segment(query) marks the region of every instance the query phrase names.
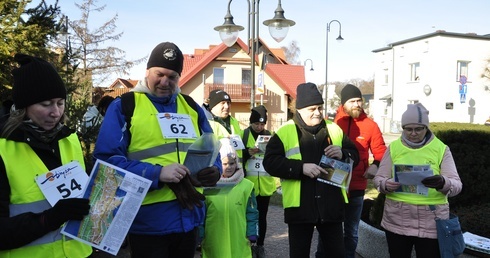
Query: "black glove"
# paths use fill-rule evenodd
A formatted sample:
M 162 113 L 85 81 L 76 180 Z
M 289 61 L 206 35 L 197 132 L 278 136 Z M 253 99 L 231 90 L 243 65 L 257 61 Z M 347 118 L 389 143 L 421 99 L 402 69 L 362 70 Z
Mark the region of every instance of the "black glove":
M 180 203 L 182 207 L 193 211 L 194 206 L 201 207 L 203 206 L 202 201 L 205 200 L 205 196 L 199 192 L 195 189 L 191 182 L 190 176 L 186 175 L 179 183 L 166 183 L 169 187 L 175 194 L 178 202 Z
M 54 230 L 60 227 L 64 223 L 69 220 L 82 220 L 84 216 L 88 214 L 90 209 L 89 199 L 77 198 L 70 198 L 68 199 L 62 199 L 57 202 L 51 209 L 46 210 L 42 213 L 43 221 L 46 227 L 50 230 Z
M 200 183 L 197 179 L 197 173 L 193 175 L 190 175 L 188 176 L 190 181 L 193 186 L 198 187 L 202 187 L 201 181 Z
M 202 185 L 203 186 L 207 187 L 216 185 L 220 178 L 220 174 L 218 168 L 214 166 L 213 166 L 202 169 L 198 172 L 197 173 L 197 179 Z
M 434 175 L 436 176 L 432 176 L 424 178 L 421 182 L 424 186 L 431 188 L 440 189 L 442 189 L 445 183 L 445 181 L 444 177 L 439 175 Z

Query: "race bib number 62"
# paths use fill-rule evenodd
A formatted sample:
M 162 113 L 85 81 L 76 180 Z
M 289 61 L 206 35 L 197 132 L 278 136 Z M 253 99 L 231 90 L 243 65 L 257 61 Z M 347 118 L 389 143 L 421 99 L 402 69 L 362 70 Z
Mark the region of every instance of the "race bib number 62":
M 192 139 L 196 139 L 197 137 L 195 129 L 191 119 L 189 115 L 185 114 L 169 113 L 160 113 L 156 115 L 164 138 L 169 138 Z

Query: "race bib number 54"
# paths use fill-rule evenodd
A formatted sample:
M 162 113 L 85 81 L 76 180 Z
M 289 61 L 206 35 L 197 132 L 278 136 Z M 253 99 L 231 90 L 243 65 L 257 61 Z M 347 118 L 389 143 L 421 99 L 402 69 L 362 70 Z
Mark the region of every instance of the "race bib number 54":
M 57 168 L 44 174 L 36 176 L 35 180 L 45 197 L 52 206 L 56 204 L 58 200 L 62 199 L 78 197 L 83 193 L 83 188 L 85 187 L 88 180 L 88 176 L 84 169 L 80 165 L 76 160 L 70 163 Z

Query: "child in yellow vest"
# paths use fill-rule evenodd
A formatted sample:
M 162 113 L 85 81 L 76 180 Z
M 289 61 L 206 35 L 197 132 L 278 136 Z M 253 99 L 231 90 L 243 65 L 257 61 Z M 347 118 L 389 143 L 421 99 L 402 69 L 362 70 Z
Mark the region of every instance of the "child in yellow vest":
M 204 193 L 206 197 L 205 203 L 207 208 L 202 245 L 202 257 L 207 258 L 248 257 L 252 257 L 251 244 L 255 243 L 257 239 L 258 212 L 252 182 L 244 178 L 243 169 L 238 168 L 236 152 L 229 143 L 229 141 L 222 141 L 222 146 L 220 149 L 223 171 L 221 179 L 217 182 L 217 187 L 205 189 Z

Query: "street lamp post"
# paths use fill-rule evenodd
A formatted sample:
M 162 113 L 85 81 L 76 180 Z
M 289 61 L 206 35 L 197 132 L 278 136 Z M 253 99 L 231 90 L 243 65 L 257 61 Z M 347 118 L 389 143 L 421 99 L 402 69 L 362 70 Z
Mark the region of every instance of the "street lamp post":
M 326 56 L 325 75 L 325 85 L 323 90 L 324 94 L 324 110 L 325 114 L 323 115 L 326 115 L 327 110 L 328 94 L 327 96 L 328 88 L 328 34 L 330 30 L 330 25 L 331 27 L 332 22 L 337 22 L 339 25 L 339 35 L 336 40 L 340 41 L 344 39 L 342 38 L 341 33 L 341 23 L 337 20 L 332 20 L 327 24 L 326 39 Z
M 250 76 L 251 90 L 251 100 L 250 104 L 252 109 L 255 105 L 255 59 L 259 38 L 259 8 L 260 0 L 247 0 L 248 2 L 248 49 L 251 59 L 251 72 Z M 295 22 L 284 17 L 284 11 L 281 6 L 281 0 L 278 0 L 278 5 L 275 11 L 275 16 L 271 19 L 264 21 L 263 24 L 269 27 L 270 34 L 277 42 L 281 42 L 286 36 L 290 27 L 295 25 Z M 213 30 L 219 31 L 220 37 L 224 44 L 229 47 L 233 46 L 238 38 L 238 33 L 244 29 L 244 27 L 239 25 L 235 25 L 230 11 L 230 7 L 232 0 L 230 0 L 228 4 L 227 14 L 225 16 L 223 25 L 217 26 Z

